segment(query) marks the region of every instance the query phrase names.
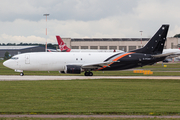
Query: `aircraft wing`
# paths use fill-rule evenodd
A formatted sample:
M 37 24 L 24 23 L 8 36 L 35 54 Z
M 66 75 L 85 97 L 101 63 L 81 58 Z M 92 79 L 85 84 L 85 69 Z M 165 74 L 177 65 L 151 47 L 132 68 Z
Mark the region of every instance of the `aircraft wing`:
M 99 68 L 105 66 L 107 66 L 113 62 L 108 61 L 106 62 L 95 63 L 87 64 L 83 64 L 82 67 L 84 69 L 88 69 Z

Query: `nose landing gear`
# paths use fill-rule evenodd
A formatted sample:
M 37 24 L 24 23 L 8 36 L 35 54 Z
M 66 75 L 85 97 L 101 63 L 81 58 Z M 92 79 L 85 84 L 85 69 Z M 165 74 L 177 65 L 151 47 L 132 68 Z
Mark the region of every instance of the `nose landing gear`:
M 93 73 L 91 72 L 85 72 L 84 75 L 87 76 L 93 76 Z
M 20 76 L 24 76 L 24 73 L 22 72 L 21 71 Z

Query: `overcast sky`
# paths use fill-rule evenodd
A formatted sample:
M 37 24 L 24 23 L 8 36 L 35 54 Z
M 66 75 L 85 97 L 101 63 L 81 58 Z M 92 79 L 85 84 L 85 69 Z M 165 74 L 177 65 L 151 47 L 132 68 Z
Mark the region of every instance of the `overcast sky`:
M 171 37 L 175 35 L 180 33 L 180 0 L 0 0 L 0 43 L 45 43 L 47 38 L 47 43 L 57 43 L 55 36 L 59 35 L 63 38 L 141 38 L 141 35 L 139 31 L 143 31 L 142 37 L 144 38 L 151 37 L 159 28 L 163 24 L 170 24 L 170 28 L 168 33 L 168 37 Z M 48 17 L 47 24 L 48 32 L 47 37 L 45 32 L 46 26 L 46 21 L 45 16 L 42 15 L 46 13 L 51 14 Z

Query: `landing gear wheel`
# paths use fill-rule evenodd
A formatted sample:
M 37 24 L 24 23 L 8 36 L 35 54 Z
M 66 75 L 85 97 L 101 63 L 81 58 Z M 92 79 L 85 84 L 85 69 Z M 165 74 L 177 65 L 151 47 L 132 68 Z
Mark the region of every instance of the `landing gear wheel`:
M 24 76 L 24 73 L 22 72 L 21 71 L 20 76 Z
M 84 75 L 87 76 L 93 76 L 93 73 L 91 72 L 85 72 Z
M 89 72 L 89 76 L 93 76 L 93 73 L 91 72 Z
M 88 76 L 88 72 L 85 72 L 84 75 L 87 76 Z

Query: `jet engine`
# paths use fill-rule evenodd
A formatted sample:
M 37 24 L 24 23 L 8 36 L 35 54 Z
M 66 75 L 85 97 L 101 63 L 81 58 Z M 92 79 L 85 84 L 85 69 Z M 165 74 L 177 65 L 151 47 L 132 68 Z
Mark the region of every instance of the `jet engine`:
M 76 74 L 80 74 L 82 70 L 81 67 L 82 66 L 72 65 L 66 65 L 64 71 L 64 73 L 69 73 Z

